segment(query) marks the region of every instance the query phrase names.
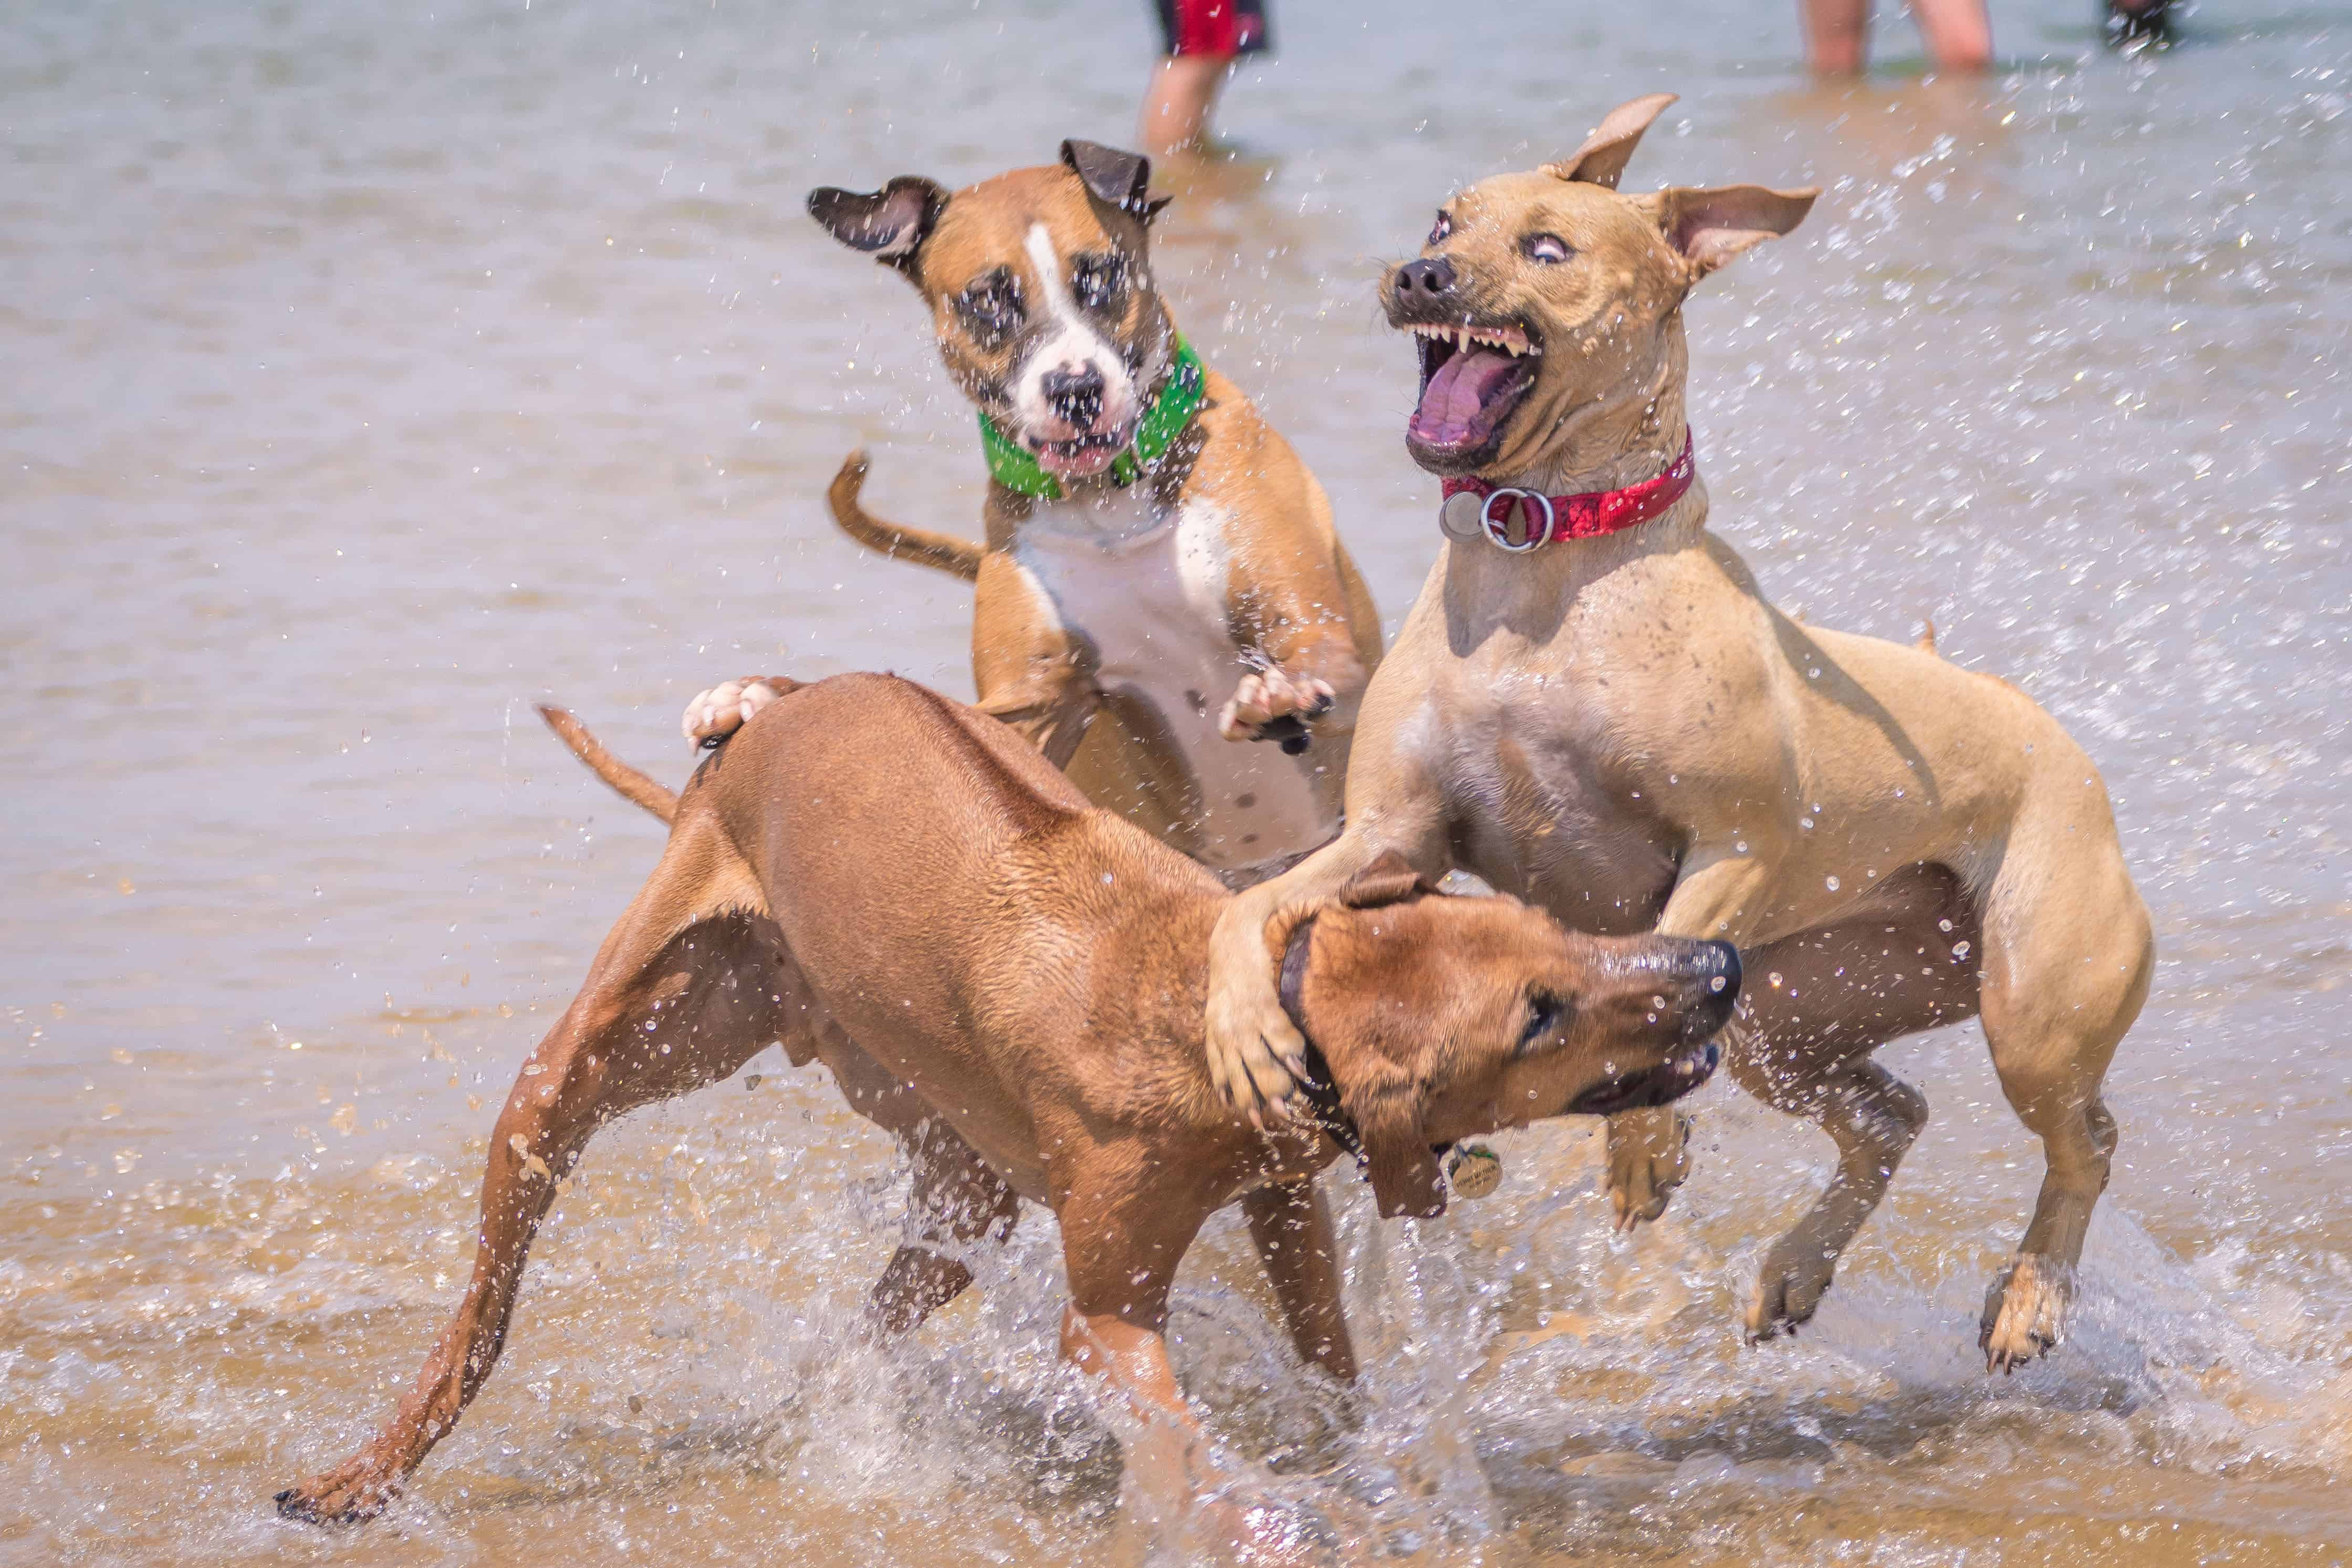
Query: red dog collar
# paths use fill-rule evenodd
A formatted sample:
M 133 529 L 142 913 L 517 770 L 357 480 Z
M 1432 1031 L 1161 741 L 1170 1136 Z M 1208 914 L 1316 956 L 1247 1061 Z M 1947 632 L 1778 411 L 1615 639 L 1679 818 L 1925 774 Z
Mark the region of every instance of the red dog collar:
M 1685 445 L 1673 464 L 1654 478 L 1622 489 L 1554 497 L 1516 487 L 1501 487 L 1474 476 L 1446 479 L 1441 521 L 1446 533 L 1464 539 L 1484 536 L 1506 552 L 1525 552 L 1549 542 L 1598 537 L 1640 525 L 1662 515 L 1688 491 L 1695 475 L 1693 440 L 1686 431 Z

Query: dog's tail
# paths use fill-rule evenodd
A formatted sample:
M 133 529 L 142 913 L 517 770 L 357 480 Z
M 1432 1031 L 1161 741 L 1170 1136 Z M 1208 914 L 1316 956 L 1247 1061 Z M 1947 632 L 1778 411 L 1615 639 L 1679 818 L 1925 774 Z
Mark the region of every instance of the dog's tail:
M 1914 646 L 1921 651 L 1940 657 L 1937 646 L 1936 627 L 1932 618 L 1924 617 L 1924 631 Z
M 536 709 L 544 721 L 581 761 L 620 795 L 667 824 L 674 821 L 678 797 L 677 793 L 613 755 L 569 710 L 543 703 Z
M 828 501 L 839 528 L 863 545 L 894 559 L 905 559 L 948 573 L 966 581 L 976 581 L 984 552 L 981 545 L 952 535 L 891 523 L 875 518 L 861 508 L 859 499 L 868 469 L 866 454 L 861 449 L 849 454 L 828 489 Z

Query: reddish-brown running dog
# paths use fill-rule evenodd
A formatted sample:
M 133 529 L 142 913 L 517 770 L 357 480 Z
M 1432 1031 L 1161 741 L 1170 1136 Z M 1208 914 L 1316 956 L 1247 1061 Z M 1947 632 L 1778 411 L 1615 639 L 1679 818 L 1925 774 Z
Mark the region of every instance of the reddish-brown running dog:
M 1348 1144 L 1359 1149 L 1383 1214 L 1435 1214 L 1446 1201 L 1437 1154 L 1450 1141 L 1546 1116 L 1666 1102 L 1705 1080 L 1739 986 L 1737 953 L 1720 942 L 1577 935 L 1514 899 L 1437 896 L 1400 862 L 1377 862 L 1337 889 L 1286 945 L 1284 992 L 1322 1061 L 1323 1115 L 1262 1134 L 1216 1094 L 1200 1050 L 1208 935 L 1231 896 L 1205 868 L 1098 808 L 1008 726 L 902 679 L 860 673 L 805 686 L 772 677 L 779 699 L 707 759 L 679 796 L 609 756 L 565 713 L 548 718 L 602 777 L 673 825 L 660 864 L 601 948 L 580 993 L 524 1065 L 490 1138 L 473 1279 L 411 1391 L 382 1434 L 345 1461 L 278 1497 L 286 1514 L 345 1521 L 376 1512 L 462 1413 L 497 1362 L 531 1237 L 595 1129 L 624 1111 L 724 1079 L 771 1042 L 829 1067 L 854 1107 L 907 1142 L 918 1169 L 910 1231 L 871 1293 L 875 1327 L 903 1333 L 971 1282 L 944 1247 L 1010 1232 L 1021 1196 L 1052 1206 L 1062 1226 L 1070 1290 L 1061 1349 L 1185 1452 L 1196 1430 L 1161 1342 L 1174 1268 L 1208 1215 L 1238 1198 L 1299 1354 L 1344 1381 L 1355 1376 L 1329 1220 L 1312 1177 Z

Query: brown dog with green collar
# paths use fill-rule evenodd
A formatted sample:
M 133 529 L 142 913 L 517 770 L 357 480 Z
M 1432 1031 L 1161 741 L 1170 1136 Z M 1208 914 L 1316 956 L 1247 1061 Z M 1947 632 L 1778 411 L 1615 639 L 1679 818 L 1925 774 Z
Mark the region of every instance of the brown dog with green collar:
M 1739 943 L 1754 979 L 1727 1046 L 1736 1080 L 1776 1108 L 1816 1121 L 1839 1145 L 1839 1172 L 1808 1215 L 1769 1250 L 1745 1320 L 1757 1339 L 1806 1322 L 1927 1115 L 1922 1097 L 1870 1060 L 1879 1044 L 1938 1024 L 1979 1017 L 2006 1098 L 2045 1148 L 2046 1171 L 2031 1224 L 1984 1305 L 1979 1341 L 1992 1366 L 2008 1369 L 2056 1343 L 2117 1134 L 2099 1092 L 2112 1053 L 2143 1005 L 2153 969 L 2152 936 L 2095 764 L 2052 718 L 2004 680 L 1956 668 L 1933 651 L 1800 626 L 1772 607 L 1738 556 L 1711 534 L 1685 417 L 1683 300 L 1706 275 L 1801 221 L 1816 194 L 1741 186 L 1620 194 L 1618 175 L 1668 94 L 1622 105 L 1562 163 L 1486 180 L 1447 200 L 1419 257 L 1391 270 L 1382 288 L 1389 318 L 1420 353 L 1423 392 L 1406 435 L 1414 459 L 1447 482 L 1437 563 L 1364 698 L 1339 841 L 1228 906 L 1213 942 L 1207 1043 L 1221 1088 L 1244 1106 L 1282 1100 L 1301 1046 L 1277 1002 L 1273 959 L 1283 929 L 1371 862 L 1396 854 L 1433 878 L 1458 864 L 1582 930 L 1719 938 Z M 1656 1216 L 1685 1170 L 1683 1127 L 1674 1112 L 1648 1111 L 1610 1122 L 1610 1186 L 1621 1225 Z
M 1737 953 L 1721 942 L 1578 936 L 1514 899 L 1439 897 L 1400 862 L 1369 864 L 1291 931 L 1283 994 L 1320 1058 L 1325 1116 L 1262 1133 L 1215 1094 L 1200 1052 L 1209 934 L 1231 897 L 1206 869 L 1088 801 L 1030 744 L 995 720 L 894 677 L 851 674 L 808 686 L 769 677 L 773 701 L 706 760 L 679 795 L 613 759 L 565 713 L 549 721 L 615 789 L 672 823 L 663 858 L 599 952 L 580 993 L 526 1062 L 491 1135 L 473 1279 L 410 1394 L 380 1436 L 348 1460 L 278 1498 L 288 1515 L 337 1521 L 375 1512 L 459 1417 L 499 1358 L 531 1238 L 596 1129 L 623 1112 L 726 1079 L 773 1041 L 798 1065 L 823 1060 L 855 1108 L 902 1138 L 917 1167 L 908 1235 L 872 1292 L 875 1328 L 906 1332 L 971 1283 L 953 1245 L 1009 1233 L 1023 1196 L 1057 1213 L 1071 1289 L 1061 1349 L 1142 1417 L 1146 1448 L 1182 1480 L 1198 1434 L 1161 1339 L 1175 1267 L 1211 1213 L 1239 1201 L 1299 1355 L 1345 1381 L 1355 1376 L 1330 1223 L 1312 1178 L 1345 1147 L 1359 1152 L 1383 1215 L 1440 1213 L 1447 1196 L 1437 1156 L 1453 1140 L 1546 1116 L 1672 1100 L 1706 1079 L 1740 984 Z M 1276 1550 L 1279 1523 L 1214 1501 L 1233 1536 Z
M 829 501 L 843 530 L 871 547 L 974 582 L 971 662 L 979 705 L 1035 742 L 1096 802 L 1203 862 L 1236 886 L 1288 864 L 1335 833 L 1356 705 L 1381 649 L 1378 616 L 1313 474 L 1234 384 L 1203 364 L 1181 337 L 1151 270 L 1149 228 L 1164 202 L 1149 195 L 1150 163 L 1134 153 L 1069 141 L 1058 163 L 1012 171 L 952 193 L 920 176 L 900 176 L 870 195 L 823 188 L 810 195 L 810 212 L 841 244 L 878 259 L 919 290 L 950 377 L 975 405 L 990 473 L 982 542 L 873 518 L 859 502 L 867 461 L 853 453 L 832 484 Z M 736 679 L 697 696 L 683 726 L 695 741 L 724 735 L 767 700 L 757 684 Z

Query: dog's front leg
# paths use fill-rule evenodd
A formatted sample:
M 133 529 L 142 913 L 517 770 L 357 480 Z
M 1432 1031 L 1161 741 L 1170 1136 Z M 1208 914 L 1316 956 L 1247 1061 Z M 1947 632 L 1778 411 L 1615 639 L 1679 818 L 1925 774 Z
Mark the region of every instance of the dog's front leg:
M 1211 1079 L 1226 1101 L 1258 1122 L 1265 1110 L 1283 1111 L 1304 1068 L 1305 1041 L 1281 1005 L 1276 983 L 1282 954 L 1292 930 L 1385 853 L 1399 853 L 1433 880 L 1449 868 L 1440 800 L 1416 763 L 1398 753 L 1375 751 L 1361 758 L 1348 780 L 1347 822 L 1340 836 L 1282 874 L 1240 891 L 1219 917 L 1212 935 L 1204 1034 Z
M 1689 1172 L 1689 1119 L 1670 1106 L 1621 1113 L 1607 1120 L 1608 1180 L 1615 1227 L 1622 1233 L 1660 1216 Z M 1658 934 L 1741 942 L 1755 929 L 1774 871 L 1770 858 L 1749 849 L 1732 848 L 1691 856 L 1655 927 Z
M 1246 1479 L 1218 1462 L 1208 1434 L 1186 1400 L 1169 1358 L 1164 1337 L 1169 1291 L 1177 1265 L 1211 1210 L 1206 1194 L 1169 1191 L 1165 1174 L 1172 1163 L 1132 1151 L 1095 1149 L 1082 1158 L 1087 1172 L 1059 1205 L 1072 1300 L 1062 1321 L 1061 1352 L 1066 1361 L 1089 1375 L 1138 1425 L 1123 1441 L 1129 1477 L 1147 1507 L 1175 1530 L 1186 1558 L 1286 1564 L 1316 1561 L 1311 1538 L 1284 1509 L 1252 1500 L 1237 1484 Z
M 1062 1358 L 1100 1384 L 1141 1426 L 1140 1438 L 1128 1453 L 1130 1465 L 1140 1464 L 1160 1483 L 1190 1482 L 1207 1438 L 1176 1380 L 1164 1341 L 1169 1292 L 1176 1267 L 1207 1215 L 1203 1206 L 1139 1191 L 1137 1183 L 1152 1163 L 1097 1150 L 1088 1152 L 1086 1169 L 1058 1206 L 1072 1301 L 1063 1318 L 1060 1344 Z
M 1302 1359 L 1321 1366 L 1341 1383 L 1353 1383 L 1359 1369 L 1344 1315 L 1338 1244 L 1327 1201 L 1312 1177 L 1263 1185 L 1244 1195 L 1243 1205 L 1255 1247 L 1273 1286 L 1292 1341 Z
M 975 613 L 971 655 L 980 709 L 1017 730 L 1059 768 L 1066 766 L 1102 701 L 1095 676 L 1098 658 L 1090 644 L 1065 626 L 1049 594 L 1012 554 L 992 551 L 981 563 L 976 587 L 976 604 L 989 606 L 985 617 Z
M 1304 1072 L 1305 1040 L 1281 1006 L 1277 981 L 1282 954 L 1292 927 L 1321 907 L 1385 847 L 1370 831 L 1352 822 L 1339 837 L 1281 875 L 1240 891 L 1221 915 L 1211 938 L 1205 1035 L 1211 1079 L 1227 1102 L 1258 1121 L 1265 1109 L 1280 1112 L 1296 1088 L 1296 1074 Z
M 1245 654 L 1264 659 L 1264 666 L 1244 675 L 1220 713 L 1220 732 L 1229 741 L 1279 741 L 1286 752 L 1304 752 L 1309 743 L 1309 722 L 1351 731 L 1370 670 L 1349 624 L 1337 612 L 1341 597 L 1335 579 L 1328 602 L 1312 603 L 1297 584 L 1251 592 L 1239 608 L 1237 642 Z
M 698 745 L 714 745 L 751 721 L 762 708 L 802 684 L 791 678 L 775 676 L 748 676 L 731 679 L 698 693 L 688 703 L 681 721 L 681 731 L 688 741 Z
M 1055 1182 L 1066 1194 L 1057 1205 L 1072 1302 L 1064 1318 L 1061 1345 L 1064 1359 L 1104 1382 L 1140 1419 L 1197 1436 L 1201 1431 L 1168 1362 L 1163 1340 L 1169 1292 L 1178 1263 L 1205 1220 L 1211 1205 L 1173 1191 L 1160 1163 L 1135 1150 L 1087 1148 L 1077 1153 L 1076 1180 Z

